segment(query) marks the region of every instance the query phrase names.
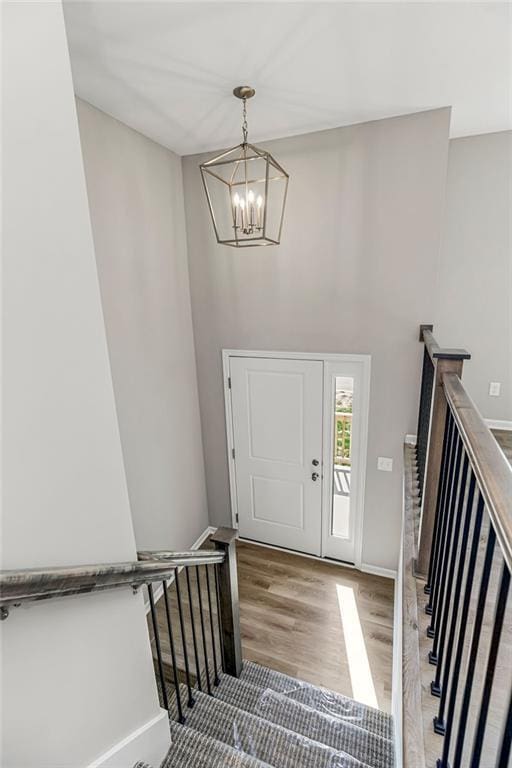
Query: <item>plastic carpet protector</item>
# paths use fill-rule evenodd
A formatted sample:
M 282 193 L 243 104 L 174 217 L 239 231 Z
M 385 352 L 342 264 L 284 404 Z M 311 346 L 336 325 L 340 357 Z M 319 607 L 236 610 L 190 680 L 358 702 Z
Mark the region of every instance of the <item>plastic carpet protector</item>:
M 390 718 L 386 713 L 353 700 L 343 695 L 314 685 L 261 666 L 253 662 L 245 662 L 241 679 L 251 683 L 274 691 L 303 704 L 321 713 L 346 721 L 377 734 L 383 738 L 391 740 L 393 737 Z
M 341 757 L 333 756 L 329 766 L 371 765 L 377 768 L 387 768 L 393 764 L 393 742 L 382 735 L 370 731 L 362 727 L 361 711 L 355 707 L 348 718 L 344 713 L 328 711 L 332 704 L 328 696 L 325 696 L 322 709 L 317 709 L 317 698 L 315 693 L 315 707 L 309 706 L 301 701 L 295 699 L 293 695 L 299 691 L 308 693 L 307 687 L 300 686 L 287 693 L 280 693 L 270 689 L 263 690 L 254 713 L 261 717 L 289 729 L 313 742 L 318 742 L 341 753 Z
M 344 752 L 317 742 L 301 734 L 291 731 L 279 724 L 266 720 L 263 713 L 268 695 L 272 697 L 273 691 L 262 691 L 262 716 L 235 707 L 217 698 L 198 692 L 194 693 L 195 703 L 193 708 L 188 711 L 186 724 L 195 730 L 221 741 L 239 752 L 253 757 L 266 764 L 277 765 L 281 768 L 347 768 L 366 768 L 365 764 Z

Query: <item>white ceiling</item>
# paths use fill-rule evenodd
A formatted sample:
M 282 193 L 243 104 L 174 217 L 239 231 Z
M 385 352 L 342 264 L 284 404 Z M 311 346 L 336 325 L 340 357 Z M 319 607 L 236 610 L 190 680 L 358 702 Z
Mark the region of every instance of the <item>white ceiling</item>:
M 313 2 L 304 3 L 270 2 L 117 2 L 66 0 L 65 13 L 76 94 L 181 155 L 237 144 L 240 139 L 240 103 L 230 94 L 234 85 L 249 84 L 257 89 L 256 99 L 249 103 L 250 138 L 257 141 L 445 106 L 452 105 L 452 137 L 512 128 L 511 81 L 511 5 L 507 3 Z

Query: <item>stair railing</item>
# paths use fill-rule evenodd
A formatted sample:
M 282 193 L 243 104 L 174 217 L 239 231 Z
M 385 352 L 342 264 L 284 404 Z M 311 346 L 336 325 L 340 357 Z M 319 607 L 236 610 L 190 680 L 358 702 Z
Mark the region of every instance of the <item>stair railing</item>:
M 428 552 L 428 574 L 424 589 L 429 598 L 425 610 L 431 620 L 426 634 L 433 641 L 427 660 L 436 668 L 429 692 L 440 700 L 433 723 L 434 732 L 444 737 L 436 768 L 479 768 L 485 751 L 485 764 L 505 768 L 509 765 L 512 739 L 512 654 L 510 631 L 512 603 L 509 593 L 512 565 L 512 468 L 466 391 L 457 372 L 449 368 L 435 373 L 431 409 L 422 511 L 423 517 L 432 511 L 426 507 L 425 489 L 437 488 L 432 530 L 426 529 L 421 521 L 419 549 Z M 429 357 L 439 349 L 431 333 L 422 326 L 422 334 Z M 460 364 L 465 352 L 456 350 L 456 357 L 446 358 Z M 500 658 L 502 668 L 497 680 L 496 669 Z M 436 475 L 435 484 L 429 477 L 430 471 Z M 489 722 L 492 700 L 493 722 Z
M 186 722 L 181 683 L 186 686 L 187 707 L 193 707 L 195 689 L 212 694 L 213 687 L 220 683 L 220 671 L 238 677 L 242 669 L 242 660 L 236 556 L 236 530 L 220 528 L 209 538 L 215 546 L 214 550 L 138 552 L 138 561 L 132 562 L 53 568 L 10 570 L 0 572 L 0 619 L 7 619 L 13 609 L 27 603 L 113 589 L 130 588 L 135 592 L 145 586 L 148 595 L 150 638 L 161 704 L 180 722 Z
M 443 434 L 447 406 L 442 387 L 443 376 L 450 372 L 462 376 L 463 362 L 471 357 L 465 349 L 440 348 L 432 335 L 433 325 L 420 325 L 419 341 L 424 343 L 423 363 L 417 433 L 417 459 L 420 497 L 422 502 L 422 509 L 420 539 L 416 568 L 418 575 L 426 575 L 431 549 L 442 454 Z

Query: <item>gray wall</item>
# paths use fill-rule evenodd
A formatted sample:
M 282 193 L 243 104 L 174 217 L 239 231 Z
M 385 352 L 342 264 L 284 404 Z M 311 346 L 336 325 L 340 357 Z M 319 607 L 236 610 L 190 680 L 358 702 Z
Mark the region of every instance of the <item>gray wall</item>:
M 181 161 L 176 155 L 84 102 L 78 101 L 78 113 L 93 233 L 115 395 L 136 543 L 139 548 L 187 548 L 204 531 L 208 523 L 187 260 Z
M 416 429 L 421 347 L 417 340 L 419 324 L 434 317 L 438 269 L 440 224 L 444 198 L 450 109 L 443 109 L 269 142 L 265 145 L 292 175 L 282 245 L 276 248 L 236 250 L 215 244 L 197 165 L 204 156 L 190 156 L 183 160 L 192 303 L 210 519 L 213 524 L 229 524 L 230 516 L 221 362 L 221 348 L 371 353 L 372 371 L 363 555 L 365 564 L 396 568 L 400 530 L 403 438 Z M 393 473 L 378 472 L 375 465 L 380 454 L 394 458 Z
M 105 337 L 62 7 L 59 2 L 3 3 L 3 140 L 4 218 L 2 264 L 2 534 L 2 568 L 11 569 L 63 566 L 135 560 L 136 552 Z M 1 623 L 2 735 L 0 764 L 6 768 L 83 767 L 160 714 L 142 595 L 126 589 L 37 603 L 13 610 L 11 618 Z M 170 737 L 165 715 L 150 728 L 151 745 L 141 746 L 138 756 L 158 766 Z
M 440 300 L 435 330 L 439 343 L 448 346 L 464 346 L 472 353 L 472 360 L 464 365 L 464 383 L 484 418 L 512 420 L 512 184 L 512 131 L 451 140 L 449 147 L 448 180 L 442 242 L 439 293 Z M 489 397 L 488 390 L 490 381 L 502 382 L 501 397 Z

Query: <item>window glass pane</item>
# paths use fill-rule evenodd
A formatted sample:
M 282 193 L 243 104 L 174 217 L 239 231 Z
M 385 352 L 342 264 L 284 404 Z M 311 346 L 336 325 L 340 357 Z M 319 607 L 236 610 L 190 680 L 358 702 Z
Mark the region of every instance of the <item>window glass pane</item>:
M 350 377 L 335 377 L 334 417 L 333 452 L 333 481 L 332 504 L 331 535 L 343 538 L 350 538 L 350 495 L 351 461 L 352 410 L 353 400 L 354 380 Z

